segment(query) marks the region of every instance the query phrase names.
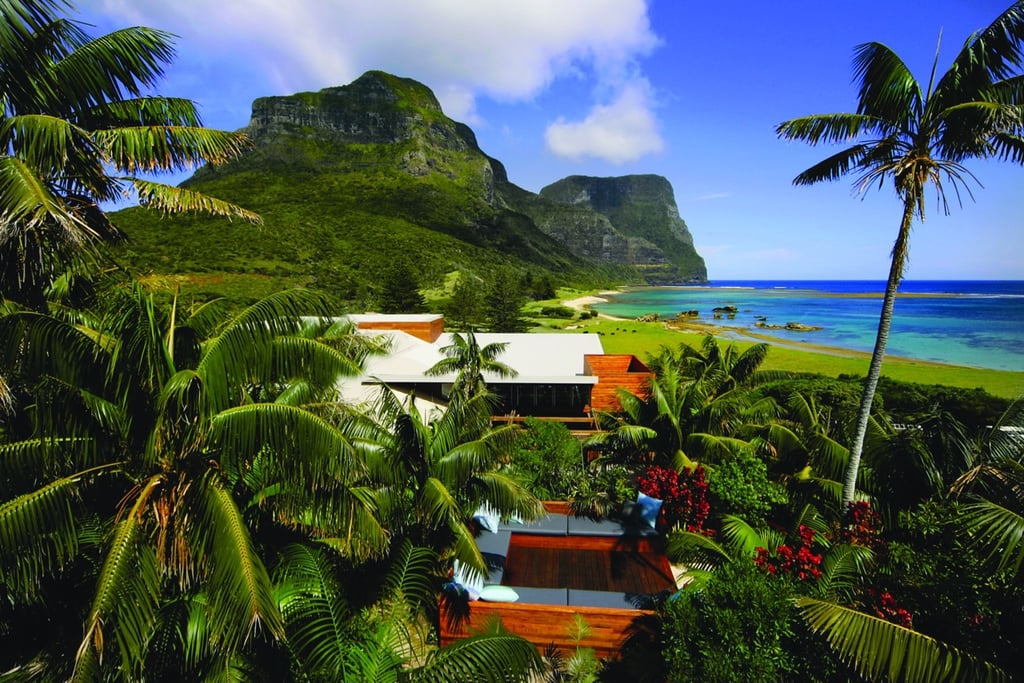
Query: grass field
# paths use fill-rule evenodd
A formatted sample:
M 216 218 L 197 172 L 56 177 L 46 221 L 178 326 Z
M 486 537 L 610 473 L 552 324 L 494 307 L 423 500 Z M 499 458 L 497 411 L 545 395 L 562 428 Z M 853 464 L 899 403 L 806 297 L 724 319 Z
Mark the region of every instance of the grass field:
M 682 342 L 698 347 L 706 330 L 697 324 L 688 330 L 670 328 L 663 322 L 644 323 L 631 321 L 593 318 L 581 321 L 567 321 L 548 319 L 533 319 L 539 326 L 534 331 L 587 333 L 600 335 L 605 353 L 632 353 L 643 360 L 663 346 L 673 347 Z M 981 388 L 996 396 L 1012 399 L 1024 395 L 1024 373 L 955 366 L 887 356 L 883 366 L 883 374 L 897 380 L 922 384 L 934 384 L 965 388 Z M 814 373 L 835 377 L 841 374 L 866 376 L 870 354 L 812 345 L 781 345 L 769 341 L 772 347 L 762 368 Z M 736 341 L 743 348 L 755 342 Z

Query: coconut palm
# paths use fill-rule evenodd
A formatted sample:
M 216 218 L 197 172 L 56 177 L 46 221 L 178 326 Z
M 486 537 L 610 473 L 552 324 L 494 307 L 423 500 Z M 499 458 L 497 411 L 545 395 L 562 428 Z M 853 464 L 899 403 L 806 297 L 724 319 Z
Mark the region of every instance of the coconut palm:
M 541 515 L 541 502 L 501 469 L 512 448 L 518 428 L 513 425 L 491 427 L 487 394 L 478 394 L 465 401 L 453 401 L 441 412 L 425 418 L 411 400 L 404 404 L 389 389 L 383 388 L 372 420 L 376 435 L 372 439 L 382 447 L 392 478 L 389 490 L 395 517 L 394 528 L 421 546 L 431 548 L 446 560 L 454 558 L 479 571 L 484 571 L 484 563 L 467 524 L 476 510 L 484 504 L 500 515 L 513 515 L 529 520 Z
M 281 292 L 240 311 L 226 313 L 213 302 L 188 313 L 174 302 L 163 307 L 136 285 L 104 296 L 113 304 L 93 329 L 30 311 L 0 317 L 0 361 L 5 372 L 32 393 L 31 411 L 8 421 L 0 451 L 0 584 L 5 604 L 21 605 L 50 624 L 77 618 L 76 648 L 42 633 L 19 630 L 25 648 L 4 648 L 9 665 L 52 667 L 55 676 L 92 680 L 112 667 L 136 678 L 165 634 L 185 632 L 184 620 L 197 619 L 204 625 L 206 656 L 222 671 L 246 651 L 269 650 L 285 633 L 263 557 L 263 547 L 281 537 L 314 537 L 356 559 L 385 552 L 388 543 L 368 492 L 358 486 L 372 467 L 373 452 L 361 448 L 323 412 L 339 376 L 359 372 L 359 358 L 342 351 L 350 342 L 333 338 L 335 330 L 299 316 L 326 314 L 325 300 L 301 290 Z
M 0 283 L 0 294 L 39 310 L 45 310 L 44 290 L 68 267 L 99 255 L 98 246 L 118 240 L 122 235 L 99 205 L 136 195 L 142 204 L 164 211 L 197 210 L 258 221 L 256 216 L 234 205 L 187 190 L 157 183 L 138 175 L 186 170 L 204 162 L 218 163 L 236 156 L 247 144 L 244 135 L 204 129 L 192 101 L 151 95 L 152 88 L 174 55 L 170 34 L 140 26 L 121 30 L 92 39 L 79 24 L 60 15 L 67 5 L 56 0 L 9 0 L 3 3 L 0 21 Z
M 711 460 L 725 456 L 737 448 L 749 448 L 749 444 L 735 436 L 747 420 L 765 419 L 777 413 L 772 400 L 753 401 L 746 388 L 765 354 L 760 344 L 738 355 L 732 347 L 723 351 L 711 337 L 704 344 L 704 353 L 682 343 L 677 350 L 665 348 L 648 363 L 655 375 L 642 395 L 619 389 L 618 396 L 622 409 L 618 414 L 597 413 L 597 420 L 603 431 L 590 439 L 588 445 L 606 446 L 616 451 L 652 454 L 655 460 L 675 468 L 692 467 L 696 460 L 704 458 Z
M 458 333 L 452 334 L 451 343 L 441 348 L 445 358 L 426 370 L 425 375 L 435 377 L 453 373 L 456 375 L 450 395 L 465 401 L 486 390 L 485 374 L 489 373 L 502 378 L 511 378 L 517 375 L 517 371 L 497 360 L 509 345 L 504 342 L 494 342 L 481 347 L 473 331 L 468 331 L 465 336 Z
M 959 200 L 964 192 L 971 196 L 970 182 L 975 179 L 964 163 L 973 158 L 995 158 L 1024 163 L 1024 86 L 1019 70 L 1024 57 L 1024 2 L 1015 2 L 988 27 L 969 36 L 946 73 L 938 75 L 938 53 L 926 89 L 915 80 L 906 65 L 889 47 L 872 41 L 855 49 L 854 70 L 859 87 L 857 112 L 805 116 L 780 123 L 776 131 L 781 138 L 802 140 L 814 145 L 821 143 L 852 144 L 799 174 L 793 182 L 801 186 L 837 179 L 851 172 L 856 175 L 855 187 L 861 192 L 891 181 L 902 206 L 902 215 L 893 250 L 874 349 L 864 387 L 843 490 L 843 506 L 853 501 L 865 435 L 893 315 L 893 307 L 909 252 L 909 234 L 915 219 L 925 220 L 925 190 L 933 187 L 944 210 L 948 212 L 947 189 Z

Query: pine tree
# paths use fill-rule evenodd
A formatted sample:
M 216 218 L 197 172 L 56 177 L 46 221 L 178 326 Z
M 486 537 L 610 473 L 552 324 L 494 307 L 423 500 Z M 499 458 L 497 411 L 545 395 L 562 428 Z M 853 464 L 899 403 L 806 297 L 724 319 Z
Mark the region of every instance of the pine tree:
M 495 272 L 495 276 L 485 296 L 485 303 L 487 312 L 489 329 L 493 332 L 525 332 L 528 328 L 528 322 L 521 317 L 521 307 L 525 303 L 526 297 L 523 292 L 520 280 L 511 269 L 500 269 Z
M 444 309 L 447 326 L 456 331 L 471 331 L 482 326 L 484 319 L 484 302 L 482 292 L 482 283 L 477 278 L 460 273 L 458 281 L 454 289 L 450 300 Z
M 384 313 L 418 313 L 426 310 L 426 304 L 424 298 L 420 292 L 418 279 L 407 263 L 396 262 L 384 273 L 379 298 L 380 310 Z

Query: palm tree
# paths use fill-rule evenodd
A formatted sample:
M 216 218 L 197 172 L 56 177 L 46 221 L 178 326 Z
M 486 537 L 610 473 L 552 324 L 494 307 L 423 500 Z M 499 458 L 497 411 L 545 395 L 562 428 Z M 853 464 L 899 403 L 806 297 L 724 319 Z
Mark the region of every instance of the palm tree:
M 282 292 L 226 316 L 214 301 L 188 313 L 175 302 L 163 307 L 136 285 L 103 297 L 114 302 L 92 329 L 31 311 L 0 317 L 0 368 L 31 393 L 31 411 L 8 420 L 0 450 L 0 584 L 4 603 L 34 608 L 48 624 L 78 618 L 77 652 L 60 639 L 19 630 L 27 646 L 4 653 L 24 665 L 52 666 L 57 676 L 91 680 L 112 666 L 131 676 L 138 674 L 162 639 L 156 635 L 186 631 L 183 620 L 198 618 L 204 626 L 206 655 L 222 670 L 245 652 L 270 649 L 285 633 L 261 549 L 276 538 L 316 538 L 356 560 L 385 552 L 389 543 L 369 493 L 361 487 L 375 455 L 333 424 L 327 409 L 338 376 L 360 372 L 342 331 L 299 315 L 325 316 L 326 300 L 301 290 Z M 29 643 L 51 653 L 52 660 L 28 647 Z
M 962 523 L 963 529 L 974 544 L 987 551 L 997 570 L 1009 569 L 1015 581 L 1020 582 L 1024 565 L 1024 397 L 1014 402 L 978 444 L 977 463 L 956 480 L 951 490 L 952 494 L 970 501 L 963 509 Z
M 540 670 L 540 659 L 534 644 L 495 627 L 442 648 L 424 647 L 423 616 L 428 607 L 436 607 L 440 578 L 437 556 L 431 551 L 405 542 L 399 544 L 377 596 L 371 602 L 352 595 L 340 578 L 340 568 L 323 549 L 298 543 L 283 549 L 284 561 L 277 572 L 280 581 L 276 590 L 293 658 L 307 680 L 360 682 L 364 681 L 525 681 Z M 356 615 L 352 603 L 369 603 L 371 608 Z
M 45 309 L 44 290 L 68 267 L 99 255 L 98 246 L 119 240 L 121 233 L 100 208 L 101 203 L 121 200 L 135 193 L 142 204 L 163 211 L 195 210 L 259 221 L 257 216 L 229 203 L 139 177 L 143 174 L 181 171 L 205 162 L 218 163 L 236 156 L 247 145 L 244 135 L 204 129 L 194 105 L 190 100 L 153 96 L 150 90 L 174 55 L 170 34 L 143 27 L 125 28 L 93 40 L 80 25 L 58 14 L 66 5 L 55 0 L 11 0 L 4 3 L 0 27 L 0 235 L 0 292 L 6 297 L 41 311 Z
M 1024 60 L 1024 2 L 1017 0 L 987 28 L 970 36 L 947 71 L 936 80 L 938 53 L 926 90 L 913 78 L 904 62 L 885 45 L 873 42 L 861 45 L 855 49 L 854 71 L 860 87 L 857 112 L 806 116 L 783 122 L 776 128 L 779 137 L 817 143 L 853 143 L 798 175 L 793 182 L 799 186 L 834 180 L 850 172 L 857 174 L 855 187 L 861 192 L 890 180 L 904 209 L 893 250 L 874 349 L 865 382 L 843 490 L 843 507 L 853 502 L 863 444 L 892 319 L 894 302 L 909 252 L 909 236 L 915 217 L 923 221 L 926 188 L 933 187 L 944 210 L 948 211 L 947 184 L 959 200 L 963 191 L 970 195 L 970 181 L 975 179 L 963 163 L 973 158 L 997 158 L 1024 164 L 1024 90 L 1018 70 Z
M 501 469 L 514 443 L 518 428 L 513 425 L 491 428 L 487 394 L 478 394 L 465 401 L 452 401 L 443 412 L 425 419 L 411 400 L 404 404 L 389 389 L 383 388 L 372 420 L 376 433 L 370 440 L 381 445 L 392 480 L 389 488 L 393 501 L 389 506 L 395 513 L 394 530 L 413 540 L 417 545 L 430 548 L 447 560 L 454 558 L 479 571 L 484 571 L 484 563 L 467 524 L 476 510 L 485 504 L 500 515 L 515 515 L 528 521 L 541 514 L 541 502 Z
M 618 393 L 622 410 L 617 414 L 598 413 L 597 420 L 604 431 L 591 438 L 587 445 L 605 445 L 614 450 L 652 453 L 655 460 L 677 469 L 692 467 L 696 459 L 722 457 L 737 448 L 748 448 L 749 444 L 734 437 L 747 420 L 765 418 L 775 415 L 776 408 L 772 400 L 753 402 L 746 388 L 758 375 L 757 370 L 767 351 L 767 345 L 756 345 L 739 354 L 732 346 L 722 350 L 712 336 L 703 342 L 703 352 L 682 343 L 676 351 L 666 347 L 648 363 L 655 374 L 645 393 L 638 395 L 621 389 Z
M 481 347 L 473 331 L 469 331 L 465 336 L 458 333 L 452 334 L 451 343 L 440 349 L 445 357 L 423 373 L 427 376 L 440 376 L 453 373 L 457 374 L 450 395 L 464 401 L 486 390 L 485 372 L 504 378 L 511 378 L 517 375 L 517 371 L 496 359 L 507 349 L 508 342 L 494 342 Z

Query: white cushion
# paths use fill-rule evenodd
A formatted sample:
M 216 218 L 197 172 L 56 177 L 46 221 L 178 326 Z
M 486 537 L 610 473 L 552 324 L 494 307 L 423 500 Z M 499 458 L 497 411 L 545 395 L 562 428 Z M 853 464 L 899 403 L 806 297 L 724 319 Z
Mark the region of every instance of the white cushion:
M 482 528 L 493 533 L 497 533 L 499 529 L 499 525 L 500 517 L 498 513 L 494 511 L 485 503 L 474 513 L 473 518 L 478 521 Z
M 519 597 L 517 593 L 510 587 L 501 585 L 486 585 L 480 592 L 479 596 L 481 600 L 495 602 L 513 602 L 517 601 Z

